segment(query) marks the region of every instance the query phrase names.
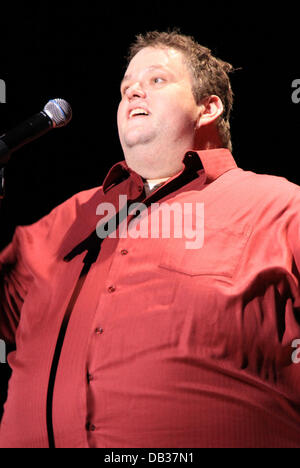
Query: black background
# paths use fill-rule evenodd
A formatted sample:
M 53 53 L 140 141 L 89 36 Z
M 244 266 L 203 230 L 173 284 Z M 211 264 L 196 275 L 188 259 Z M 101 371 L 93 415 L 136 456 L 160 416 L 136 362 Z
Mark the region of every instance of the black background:
M 1 13 L 0 42 L 0 79 L 5 80 L 7 89 L 7 104 L 0 104 L 0 135 L 43 108 L 49 98 L 62 97 L 71 103 L 74 118 L 67 127 L 53 131 L 15 153 L 6 169 L 6 196 L 0 212 L 0 249 L 9 242 L 16 225 L 33 223 L 57 205 L 75 193 L 101 184 L 109 168 L 123 157 L 117 134 L 116 115 L 119 99 L 119 86 L 123 73 L 128 46 L 137 33 L 177 27 L 185 34 L 193 35 L 200 43 L 212 49 L 216 55 L 242 69 L 231 75 L 235 99 L 231 122 L 232 128 L 233 154 L 239 166 L 247 170 L 283 176 L 300 186 L 299 154 L 300 105 L 292 103 L 292 80 L 300 79 L 299 34 L 300 14 L 294 5 L 278 2 L 271 4 L 249 2 L 232 7 L 216 2 L 176 1 L 76 2 L 72 4 L 59 3 L 56 7 L 43 1 L 36 6 L 11 2 Z M 0 364 L 0 382 L 8 376 L 8 366 Z M 5 399 L 5 384 L 3 384 L 0 399 Z

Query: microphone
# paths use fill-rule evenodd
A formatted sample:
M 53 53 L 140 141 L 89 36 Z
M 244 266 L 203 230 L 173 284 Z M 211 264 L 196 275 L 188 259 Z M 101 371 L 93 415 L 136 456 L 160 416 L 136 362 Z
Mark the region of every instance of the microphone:
M 63 99 L 58 98 L 51 100 L 47 103 L 42 111 L 34 115 L 13 129 L 0 136 L 0 167 L 5 165 L 9 161 L 11 153 L 17 150 L 26 144 L 38 138 L 54 128 L 62 127 L 68 124 L 72 117 L 72 110 L 70 105 Z

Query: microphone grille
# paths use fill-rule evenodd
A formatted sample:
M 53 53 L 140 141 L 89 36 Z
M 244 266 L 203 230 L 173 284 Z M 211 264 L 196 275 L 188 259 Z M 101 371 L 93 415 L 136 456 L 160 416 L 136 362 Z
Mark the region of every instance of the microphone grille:
M 68 124 L 72 118 L 72 110 L 70 105 L 66 100 L 59 98 L 55 98 L 57 99 L 52 99 L 46 104 L 44 108 L 44 112 L 49 116 L 53 123 L 53 127 L 62 127 Z

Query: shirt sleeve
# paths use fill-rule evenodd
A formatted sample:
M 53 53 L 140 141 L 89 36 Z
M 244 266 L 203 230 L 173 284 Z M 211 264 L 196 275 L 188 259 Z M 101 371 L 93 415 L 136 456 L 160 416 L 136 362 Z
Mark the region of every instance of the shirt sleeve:
M 298 220 L 298 225 L 296 225 L 294 232 L 294 234 L 292 240 L 292 248 L 294 257 L 295 265 L 296 266 L 299 278 L 300 278 L 300 220 Z M 299 214 L 299 219 L 300 217 L 300 212 Z M 300 284 L 299 286 L 299 291 L 300 289 Z
M 48 240 L 49 232 L 51 238 L 51 229 L 56 230 L 59 237 L 61 230 L 57 228 L 56 218 L 56 214 L 61 211 L 60 207 L 56 207 L 52 212 L 31 225 L 17 227 L 11 243 L 0 253 L 0 339 L 11 345 L 15 345 L 15 334 L 19 323 L 22 307 L 34 278 L 37 268 L 41 268 L 44 260 L 41 253 L 44 252 L 45 246 L 50 250 L 52 241 Z
M 15 341 L 15 334 L 19 321 L 21 309 L 24 301 L 27 294 L 28 288 L 32 279 L 30 273 L 22 259 L 22 251 L 25 241 L 22 235 L 22 228 L 18 227 L 12 241 L 0 254 L 0 338 L 6 342 L 13 345 Z
M 292 272 L 298 279 L 299 307 L 300 305 L 300 188 L 298 187 L 296 192 L 297 194 L 293 207 L 291 221 L 288 230 L 288 241 L 291 251 L 293 259 L 292 258 L 293 263 Z
M 15 334 L 19 323 L 22 306 L 37 273 L 43 269 L 45 259 L 41 253 L 47 251 L 47 256 L 56 255 L 57 250 L 70 226 L 79 218 L 78 214 L 82 205 L 89 204 L 90 199 L 99 192 L 99 188 L 95 188 L 76 194 L 55 208 L 47 215 L 42 218 L 32 225 L 17 227 L 12 241 L 0 254 L 0 339 L 2 339 L 8 344 L 15 345 Z

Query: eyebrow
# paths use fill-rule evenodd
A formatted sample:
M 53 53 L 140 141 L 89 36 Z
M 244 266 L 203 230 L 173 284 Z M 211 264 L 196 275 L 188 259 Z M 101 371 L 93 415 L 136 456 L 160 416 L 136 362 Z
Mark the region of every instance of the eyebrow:
M 160 70 L 165 71 L 169 71 L 166 68 L 161 65 L 151 65 L 144 71 L 147 72 L 153 70 L 159 69 Z M 130 80 L 132 75 L 128 74 L 126 76 L 125 74 L 122 80 L 120 85 L 122 86 L 122 84 L 126 81 Z

